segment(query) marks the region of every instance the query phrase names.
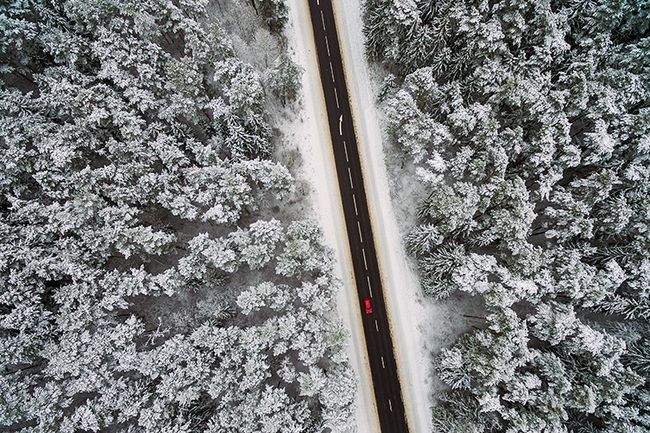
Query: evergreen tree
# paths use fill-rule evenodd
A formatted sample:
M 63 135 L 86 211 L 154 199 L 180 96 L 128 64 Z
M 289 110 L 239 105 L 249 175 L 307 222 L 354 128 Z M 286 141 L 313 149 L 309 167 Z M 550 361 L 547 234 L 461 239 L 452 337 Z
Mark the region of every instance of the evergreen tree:
M 253 0 L 257 5 L 257 9 L 265 23 L 268 25 L 270 31 L 275 32 L 281 32 L 288 21 L 288 8 L 285 3 L 285 0 Z

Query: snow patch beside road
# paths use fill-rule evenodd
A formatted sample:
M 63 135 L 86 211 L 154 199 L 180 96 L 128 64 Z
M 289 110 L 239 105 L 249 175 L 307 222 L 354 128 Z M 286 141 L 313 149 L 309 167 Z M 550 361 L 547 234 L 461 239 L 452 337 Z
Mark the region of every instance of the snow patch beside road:
M 442 348 L 448 347 L 461 335 L 478 323 L 472 317 L 483 313 L 480 299 L 456 293 L 446 300 L 438 302 L 424 296 L 421 290 L 414 260 L 405 253 L 403 235 L 416 224 L 416 207 L 423 193 L 413 165 L 403 160 L 403 153 L 389 140 L 384 139 L 383 114 L 377 109 L 376 98 L 382 79 L 382 74 L 377 65 L 370 66 L 365 58 L 361 0 L 333 0 L 338 27 L 341 48 L 356 130 L 360 156 L 384 290 L 384 295 L 391 321 L 391 331 L 395 348 L 407 419 L 412 433 L 427 433 L 432 432 L 431 407 L 440 391 L 445 388 L 433 370 L 435 359 Z
M 419 281 L 414 271 L 409 265 L 391 199 L 382 141 L 382 129 L 375 103 L 376 99 L 364 50 L 361 0 L 333 0 L 347 82 L 359 146 L 359 150 L 380 268 L 395 350 L 407 419 L 412 433 L 429 433 L 432 429 L 430 411 L 431 365 L 432 355 L 426 348 L 426 340 L 423 330 L 434 326 L 430 319 L 435 315 L 431 302 L 422 299 Z

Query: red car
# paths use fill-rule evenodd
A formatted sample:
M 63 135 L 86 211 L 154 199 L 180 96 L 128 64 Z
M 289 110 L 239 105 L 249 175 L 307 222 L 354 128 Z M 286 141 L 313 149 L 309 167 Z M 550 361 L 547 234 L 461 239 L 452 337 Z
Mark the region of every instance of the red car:
M 372 314 L 373 310 L 372 308 L 371 299 L 368 297 L 367 297 L 363 299 L 363 303 L 365 308 L 365 314 Z

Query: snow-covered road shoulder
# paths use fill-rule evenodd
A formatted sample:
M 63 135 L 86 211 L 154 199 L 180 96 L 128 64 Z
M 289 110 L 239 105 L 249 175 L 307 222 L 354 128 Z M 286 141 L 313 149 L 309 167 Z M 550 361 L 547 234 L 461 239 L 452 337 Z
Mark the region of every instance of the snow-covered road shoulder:
M 375 98 L 367 62 L 364 54 L 362 8 L 360 0 L 333 0 L 350 100 L 352 108 L 373 229 L 393 338 L 408 423 L 412 433 L 423 433 L 431 431 L 429 388 L 430 384 L 430 355 L 426 353 L 426 342 L 422 330 L 427 328 L 425 322 L 431 317 L 420 298 L 419 281 L 407 260 L 390 196 L 390 191 L 382 144 L 382 130 L 375 103 Z
M 293 54 L 294 61 L 304 69 L 302 80 L 302 110 L 298 118 L 285 125 L 283 129 L 292 140 L 298 145 L 303 162 L 303 175 L 313 189 L 311 195 L 315 216 L 322 227 L 326 244 L 334 250 L 336 260 L 335 275 L 340 278 L 344 286 L 337 298 L 338 313 L 350 333 L 348 353 L 351 365 L 359 378 L 359 391 L 357 399 L 357 432 L 362 433 L 379 433 L 379 426 L 362 325 L 358 305 L 358 299 L 343 214 L 329 132 L 324 100 L 307 2 L 301 1 L 288 2 L 290 10 L 289 24 L 286 31 L 289 45 L 289 52 Z

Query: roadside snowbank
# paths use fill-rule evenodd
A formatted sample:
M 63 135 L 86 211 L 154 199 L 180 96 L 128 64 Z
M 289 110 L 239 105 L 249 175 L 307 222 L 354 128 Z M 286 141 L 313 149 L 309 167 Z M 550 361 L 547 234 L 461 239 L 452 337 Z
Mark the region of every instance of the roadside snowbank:
M 381 78 L 366 62 L 363 45 L 361 10 L 361 0 L 334 0 L 334 4 L 348 88 L 350 95 L 361 159 L 387 306 L 392 319 L 391 326 L 408 422 L 412 433 L 428 433 L 432 430 L 430 411 L 434 393 L 442 387 L 433 373 L 433 359 L 442 347 L 448 347 L 470 324 L 462 315 L 472 313 L 472 302 L 454 295 L 444 303 L 436 303 L 422 295 L 414 265 L 405 253 L 402 240 L 403 231 L 415 223 L 415 203 L 419 192 L 414 171 L 400 166 L 399 151 L 383 140 L 381 114 L 376 108 L 375 97 Z M 277 113 L 285 138 L 299 148 L 303 168 L 296 175 L 299 183 L 306 182 L 311 186 L 310 194 L 314 215 L 323 229 L 326 244 L 334 250 L 337 263 L 335 273 L 344 286 L 337 299 L 338 313 L 350 333 L 348 353 L 351 364 L 359 379 L 359 391 L 357 399 L 357 432 L 362 433 L 376 433 L 380 431 L 358 302 L 336 174 L 307 1 L 289 1 L 290 19 L 286 32 L 290 53 L 304 71 L 302 79 L 302 109 L 298 116 Z
M 285 122 L 282 129 L 288 139 L 298 146 L 302 159 L 302 175 L 312 186 L 311 197 L 315 215 L 323 230 L 326 244 L 334 250 L 337 264 L 335 270 L 336 276 L 341 279 L 344 287 L 339 293 L 337 300 L 338 313 L 350 333 L 348 354 L 351 364 L 359 379 L 359 392 L 357 398 L 357 432 L 362 433 L 376 433 L 380 432 L 360 313 L 358 307 L 358 300 L 345 226 L 329 132 L 324 98 L 321 85 L 307 1 L 292 1 L 288 3 L 290 10 L 290 18 L 286 33 L 288 38 L 289 50 L 297 64 L 303 68 L 302 87 L 302 109 L 297 119 L 295 115 Z
M 463 315 L 473 312 L 476 307 L 475 299 L 454 295 L 444 302 L 434 302 L 422 294 L 415 264 L 407 255 L 404 248 L 403 235 L 414 225 L 416 204 L 422 192 L 412 167 L 404 167 L 398 158 L 399 152 L 389 141 L 384 139 L 382 116 L 376 105 L 376 97 L 382 78 L 376 65 L 370 66 L 365 58 L 361 0 L 333 0 L 346 76 L 358 141 L 363 172 L 387 306 L 389 314 L 407 419 L 412 433 L 428 433 L 432 431 L 431 406 L 438 392 L 443 386 L 433 372 L 434 358 L 442 348 L 450 345 L 461 334 L 469 329 L 470 319 Z
M 412 433 L 427 433 L 431 431 L 429 390 L 431 378 L 431 357 L 426 350 L 424 329 L 435 325 L 429 319 L 434 316 L 430 303 L 423 302 L 419 288 L 419 280 L 407 260 L 390 196 L 390 191 L 382 144 L 382 130 L 375 102 L 376 95 L 364 51 L 361 0 L 333 0 L 347 82 L 359 146 L 360 156 L 381 272 L 384 294 L 387 304 L 407 419 Z

